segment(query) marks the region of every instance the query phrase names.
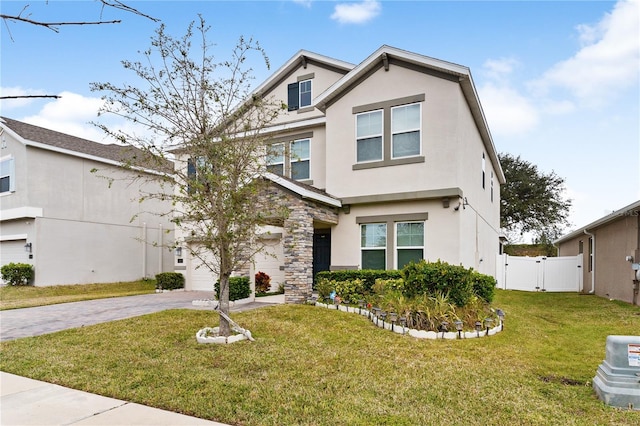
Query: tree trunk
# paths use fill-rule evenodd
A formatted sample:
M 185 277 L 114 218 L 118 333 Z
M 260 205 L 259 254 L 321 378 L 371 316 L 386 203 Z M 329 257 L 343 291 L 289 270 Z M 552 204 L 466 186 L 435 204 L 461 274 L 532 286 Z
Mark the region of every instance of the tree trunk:
M 219 306 L 219 310 L 229 316 L 229 278 L 230 274 L 224 272 L 220 277 L 220 287 Z M 224 336 L 230 336 L 231 332 L 230 324 L 224 317 L 220 316 L 219 335 Z

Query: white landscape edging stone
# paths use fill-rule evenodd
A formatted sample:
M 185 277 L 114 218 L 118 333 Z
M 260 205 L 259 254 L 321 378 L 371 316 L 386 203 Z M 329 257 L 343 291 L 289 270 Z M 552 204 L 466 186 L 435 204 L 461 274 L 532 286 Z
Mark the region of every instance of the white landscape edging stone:
M 401 334 L 407 334 L 415 338 L 436 340 L 437 339 L 453 340 L 458 339 L 458 333 L 453 331 L 449 332 L 438 332 L 412 329 L 395 324 L 392 331 Z M 330 309 L 359 314 L 366 317 L 369 317 L 373 324 L 391 331 L 392 327 L 391 323 L 376 317 L 373 313 L 366 309 L 350 307 L 346 305 L 325 304 L 317 301 L 314 306 Z M 480 331 L 466 331 L 461 333 L 461 339 L 481 338 L 487 336 L 487 329 Z M 488 330 L 488 336 L 494 335 L 502 331 L 502 322 Z
M 236 334 L 227 337 L 223 336 L 218 336 L 219 331 L 219 327 L 206 327 L 199 330 L 196 334 L 196 339 L 198 343 L 205 344 L 229 344 L 250 339 L 251 335 L 250 331 L 242 329 L 238 330 L 235 326 L 231 328 Z

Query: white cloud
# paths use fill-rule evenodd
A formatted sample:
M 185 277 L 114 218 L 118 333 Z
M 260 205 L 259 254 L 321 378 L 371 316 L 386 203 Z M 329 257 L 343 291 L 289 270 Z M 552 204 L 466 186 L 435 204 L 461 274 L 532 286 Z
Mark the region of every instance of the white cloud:
M 113 143 L 113 141 L 106 138 L 104 133 L 90 122 L 96 120 L 98 111 L 104 102 L 99 98 L 95 97 L 86 97 L 79 94 L 68 92 L 63 92 L 59 94 L 60 98 L 46 103 L 43 108 L 36 113 L 22 118 L 12 117 L 24 122 L 71 135 L 103 143 Z
M 8 111 L 12 111 L 29 105 L 33 103 L 34 99 L 24 98 L 19 98 L 17 99 L 6 99 L 0 100 L 0 115 L 6 116 Z M 0 93 L 4 96 L 18 96 L 41 95 L 45 93 L 41 90 L 18 87 L 0 87 Z
M 501 85 L 493 83 L 487 83 L 478 90 L 491 132 L 496 136 L 502 136 L 506 137 L 526 133 L 537 126 L 539 120 L 539 114 L 537 110 L 530 100 L 520 94 L 514 89 L 506 85 Z
M 381 10 L 381 5 L 379 1 L 375 0 L 365 0 L 359 3 L 341 3 L 335 6 L 334 12 L 331 16 L 331 18 L 343 24 L 348 24 L 352 23 L 359 24 L 364 23 L 374 18 L 380 14 Z
M 520 65 L 519 61 L 513 58 L 502 58 L 498 59 L 487 59 L 483 65 L 483 73 L 489 78 L 496 80 L 501 80 L 505 78 L 512 73 L 514 69 Z
M 530 83 L 530 87 L 538 96 L 548 96 L 550 92 L 562 94 L 563 88 L 583 106 L 599 106 L 611 102 L 617 94 L 638 84 L 638 74 L 640 70 L 640 18 L 638 0 L 624 0 L 617 3 L 611 13 L 606 14 L 602 20 L 593 26 L 581 25 L 576 28 L 582 45 L 581 49 L 572 57 L 555 65 L 536 80 Z

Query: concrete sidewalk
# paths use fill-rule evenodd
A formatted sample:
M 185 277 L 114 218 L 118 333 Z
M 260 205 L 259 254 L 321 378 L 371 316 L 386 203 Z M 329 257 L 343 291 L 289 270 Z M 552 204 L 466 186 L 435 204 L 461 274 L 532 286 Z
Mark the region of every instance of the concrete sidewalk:
M 0 371 L 0 426 L 32 425 L 176 425 L 225 425 L 219 423 L 101 396 L 23 377 Z M 182 308 L 211 310 L 213 308 L 193 306 L 192 301 L 213 298 L 213 292 L 172 292 L 78 302 L 30 308 L 0 311 L 0 340 L 8 340 L 50 333 L 62 330 L 138 316 L 168 309 Z M 284 295 L 257 298 L 254 302 L 233 304 L 231 312 L 239 312 L 284 303 Z
M 132 403 L 67 388 L 6 373 L 0 371 L 0 424 L 6 426 L 31 425 L 107 425 L 111 426 L 122 425 L 151 425 L 164 426 L 199 425 L 224 426 L 224 424 Z

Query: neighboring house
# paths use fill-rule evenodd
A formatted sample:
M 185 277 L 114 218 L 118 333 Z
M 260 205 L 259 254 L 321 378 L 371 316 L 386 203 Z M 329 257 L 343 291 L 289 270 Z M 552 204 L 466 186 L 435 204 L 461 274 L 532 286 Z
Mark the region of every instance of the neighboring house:
M 153 276 L 159 272 L 173 270 L 173 252 L 153 246 L 174 240 L 172 223 L 147 212 L 159 212 L 171 208 L 157 203 L 138 203 L 140 184 L 131 184 L 130 178 L 141 172 L 126 170 L 119 165 L 139 154 L 134 148 L 112 144 L 106 145 L 90 141 L 7 118 L 0 117 L 0 260 L 2 265 L 12 262 L 33 264 L 35 271 L 35 286 L 128 281 Z M 111 186 L 105 176 L 114 178 Z M 147 177 L 157 172 L 145 171 Z
M 251 272 L 260 270 L 271 275 L 273 285 L 284 283 L 287 302 L 302 302 L 310 295 L 314 274 L 322 270 L 357 269 L 399 269 L 412 260 L 441 260 L 466 266 L 490 275 L 495 275 L 496 255 L 499 251 L 500 186 L 505 180 L 469 68 L 387 46 L 382 46 L 357 66 L 308 51 L 300 51 L 255 90 L 255 94 L 275 97 L 288 105 L 289 111 L 281 115 L 273 126 L 262 131 L 272 136 L 266 160 L 273 191 L 289 207 L 291 214 L 280 226 L 270 227 L 265 235 L 275 256 L 258 256 Z M 205 268 L 199 268 L 186 249 L 178 260 L 187 277 L 187 289 L 211 289 L 212 276 Z
M 640 200 L 597 220 L 558 239 L 554 243 L 559 249 L 559 256 L 573 256 L 581 254 L 583 258 L 583 293 L 594 293 L 599 296 L 624 301 L 635 305 L 639 305 L 638 294 L 639 287 L 637 271 L 632 268 L 640 268 Z

